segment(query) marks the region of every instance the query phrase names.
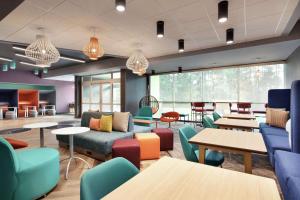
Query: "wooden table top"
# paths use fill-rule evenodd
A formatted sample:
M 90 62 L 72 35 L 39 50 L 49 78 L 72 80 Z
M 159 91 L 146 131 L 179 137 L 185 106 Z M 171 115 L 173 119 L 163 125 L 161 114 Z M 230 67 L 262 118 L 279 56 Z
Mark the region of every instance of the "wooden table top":
M 227 118 L 238 119 L 246 119 L 244 120 L 249 119 L 256 119 L 254 115 L 248 114 L 241 114 L 235 113 L 233 114 L 227 114 L 223 115 L 223 118 Z
M 200 200 L 198 199 L 213 200 L 219 199 L 226 200 L 239 200 L 243 199 L 260 200 L 280 200 L 279 193 L 275 181 L 272 179 L 243 173 L 229 170 L 186 161 L 168 157 L 164 157 L 119 187 L 103 198 L 105 200 L 117 200 L 121 199 L 142 200 L 158 199 L 163 200 L 172 199 L 181 200 Z
M 257 121 L 255 120 L 249 120 L 235 119 L 222 118 L 218 119 L 218 120 L 214 122 L 214 124 L 222 126 L 228 126 L 235 127 L 239 128 L 237 127 L 250 128 L 259 128 L 259 125 Z
M 265 144 L 262 137 L 260 133 L 247 132 L 243 131 L 238 131 L 219 129 L 206 128 L 197 134 L 188 141 L 192 143 L 200 145 L 205 145 L 219 147 L 236 150 L 249 152 L 253 153 L 266 154 L 267 152 Z

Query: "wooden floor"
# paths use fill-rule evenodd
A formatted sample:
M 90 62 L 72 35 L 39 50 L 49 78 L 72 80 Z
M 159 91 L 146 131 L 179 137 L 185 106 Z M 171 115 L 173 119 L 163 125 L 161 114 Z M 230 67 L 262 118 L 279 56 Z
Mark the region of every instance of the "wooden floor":
M 80 199 L 80 177 L 87 169 L 82 161 L 73 162 L 70 167 L 69 179 L 65 181 L 64 177 L 67 161 L 61 162 L 61 178 L 58 185 L 45 197 L 41 199 L 72 200 Z M 26 124 L 42 121 L 50 121 L 57 122 L 75 119 L 71 116 L 65 115 L 58 115 L 56 116 L 49 116 L 36 118 L 32 118 L 13 120 L 0 120 L 0 130 L 11 128 L 21 127 Z M 273 178 L 276 180 L 273 170 L 269 164 L 267 157 L 265 156 L 254 155 L 253 160 L 253 174 Z M 29 143 L 29 148 L 35 147 L 39 147 L 39 130 L 32 130 L 26 132 L 9 135 L 1 135 L 5 137 L 5 136 L 23 140 Z M 181 123 L 177 123 L 173 125 L 174 134 L 174 150 L 167 152 L 161 152 L 161 156 L 169 156 L 185 160 L 181 147 L 178 134 L 178 128 L 184 125 Z M 225 153 L 225 161 L 222 168 L 230 169 L 243 172 L 244 171 L 243 158 L 242 156 L 234 154 L 229 155 Z M 59 149 L 61 155 L 61 159 L 67 158 L 69 154 L 69 149 L 59 148 L 55 136 L 50 133 L 50 130 L 45 130 L 45 145 L 48 147 Z M 100 162 L 86 156 L 75 153 L 84 159 L 92 166 L 97 166 Z M 141 161 L 141 170 L 143 170 L 156 161 L 155 159 L 150 161 Z M 160 127 L 167 126 L 160 123 Z

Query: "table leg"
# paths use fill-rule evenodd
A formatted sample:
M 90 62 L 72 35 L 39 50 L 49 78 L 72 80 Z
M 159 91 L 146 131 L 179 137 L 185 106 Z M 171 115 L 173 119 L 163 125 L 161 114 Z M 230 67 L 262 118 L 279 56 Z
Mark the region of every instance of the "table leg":
M 42 128 L 40 128 L 40 147 L 44 147 L 44 129 Z
M 245 172 L 251 174 L 252 174 L 252 154 L 250 152 L 246 152 L 245 154 L 244 152 L 244 162 Z
M 69 147 L 70 155 L 69 160 L 68 162 L 66 171 L 65 176 L 66 181 L 68 178 L 69 168 L 72 160 L 78 159 L 84 162 L 88 167 L 90 170 L 90 167 L 88 163 L 88 162 L 81 158 L 76 156 L 74 156 L 74 150 L 73 135 L 69 135 Z
M 206 148 L 203 146 L 199 146 L 199 163 L 204 164 L 205 164 L 205 160 Z

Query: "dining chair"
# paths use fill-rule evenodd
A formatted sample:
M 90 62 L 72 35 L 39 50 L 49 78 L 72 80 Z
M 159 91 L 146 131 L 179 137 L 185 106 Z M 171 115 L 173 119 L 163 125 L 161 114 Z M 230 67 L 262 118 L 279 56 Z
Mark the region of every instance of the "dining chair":
M 165 122 L 169 123 L 169 129 L 171 126 L 171 122 L 174 122 L 179 120 L 180 116 L 178 112 L 165 112 L 167 113 L 163 113 L 160 119 L 161 122 Z
M 179 133 L 181 145 L 185 156 L 186 160 L 193 162 L 199 162 L 199 149 L 198 145 L 192 144 L 188 142 L 190 138 L 191 138 L 197 134 L 197 133 L 194 128 L 188 125 L 185 126 L 179 129 Z M 221 166 L 224 161 L 224 155 L 221 153 L 216 151 L 206 150 L 205 160 L 205 164 L 213 166 Z
M 124 158 L 119 157 L 112 159 L 101 164 L 85 172 L 81 178 L 80 185 L 80 200 L 98 200 L 102 198 L 109 193 L 139 173 L 139 170 L 130 162 Z
M 213 112 L 213 115 L 212 113 L 214 121 L 216 121 L 221 118 L 223 117 L 219 116 L 221 115 L 216 112 Z
M 206 128 L 218 128 L 218 126 L 214 124 L 214 121 L 208 116 L 204 116 L 203 119 L 203 127 Z

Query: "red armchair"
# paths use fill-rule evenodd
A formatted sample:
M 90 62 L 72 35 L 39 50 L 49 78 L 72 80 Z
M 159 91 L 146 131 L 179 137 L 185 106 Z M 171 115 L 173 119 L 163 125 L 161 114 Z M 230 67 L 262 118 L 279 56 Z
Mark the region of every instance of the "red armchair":
M 171 126 L 171 122 L 173 122 L 178 121 L 180 117 L 179 113 L 175 112 L 166 112 L 168 113 L 165 113 L 161 116 L 160 120 L 161 122 L 165 122 L 169 123 L 169 127 Z

